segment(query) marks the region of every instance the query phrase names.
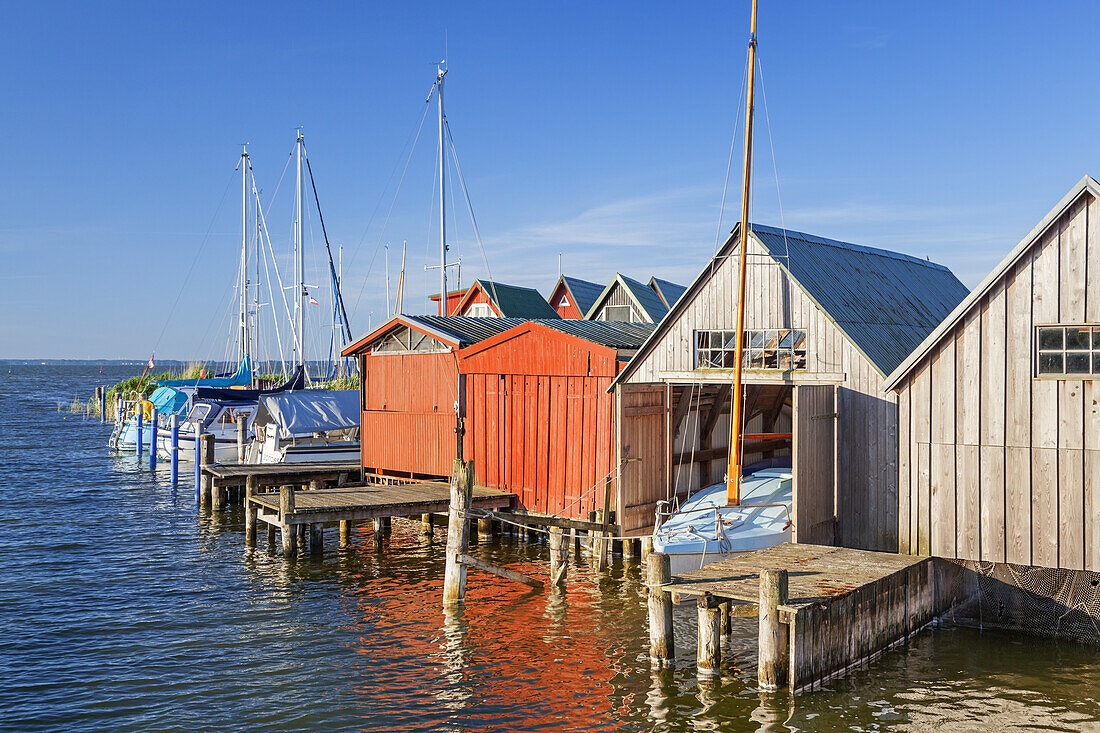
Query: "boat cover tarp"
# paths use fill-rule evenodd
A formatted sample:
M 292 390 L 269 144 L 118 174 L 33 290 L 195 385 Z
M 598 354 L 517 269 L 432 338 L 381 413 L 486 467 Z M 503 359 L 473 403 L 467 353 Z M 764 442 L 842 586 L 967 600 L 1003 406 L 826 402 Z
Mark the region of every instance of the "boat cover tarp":
M 295 435 L 309 435 L 335 430 L 358 427 L 361 415 L 358 390 L 335 391 L 319 390 L 298 390 L 263 396 L 260 400 L 254 424 L 259 427 L 272 423 L 277 424 L 280 439 L 287 439 Z
M 289 379 L 283 384 L 273 388 L 264 390 L 252 389 L 226 389 L 201 386 L 195 389 L 194 396 L 195 400 L 228 401 L 258 401 L 263 395 L 274 394 L 294 390 L 302 390 L 305 386 L 305 376 L 304 367 L 299 365 Z
M 161 386 L 152 392 L 148 399 L 161 416 L 170 416 L 174 414 L 183 414 L 186 410 L 188 403 L 188 395 L 175 387 Z
M 246 354 L 234 375 L 226 377 L 214 377 L 198 379 L 161 380 L 157 383 L 162 386 L 177 387 L 199 387 L 222 388 L 251 385 L 252 381 L 252 368 L 250 356 Z

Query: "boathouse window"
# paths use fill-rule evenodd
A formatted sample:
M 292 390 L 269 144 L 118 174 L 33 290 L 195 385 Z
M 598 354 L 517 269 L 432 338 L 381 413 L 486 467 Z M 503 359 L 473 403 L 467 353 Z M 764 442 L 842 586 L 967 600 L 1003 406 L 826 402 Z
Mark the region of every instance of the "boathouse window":
M 481 317 L 485 318 L 490 317 L 496 317 L 496 314 L 487 303 L 475 303 L 470 306 L 465 315 L 469 317 Z
M 1100 326 L 1041 326 L 1037 328 L 1037 347 L 1036 376 L 1070 378 L 1100 374 Z
M 743 367 L 747 368 L 785 371 L 806 369 L 806 332 L 802 330 L 784 329 L 745 330 L 744 337 Z M 695 369 L 730 369 L 735 367 L 736 331 L 701 330 L 695 332 Z
M 608 305 L 603 308 L 599 320 L 609 322 L 635 322 L 633 308 L 629 305 Z

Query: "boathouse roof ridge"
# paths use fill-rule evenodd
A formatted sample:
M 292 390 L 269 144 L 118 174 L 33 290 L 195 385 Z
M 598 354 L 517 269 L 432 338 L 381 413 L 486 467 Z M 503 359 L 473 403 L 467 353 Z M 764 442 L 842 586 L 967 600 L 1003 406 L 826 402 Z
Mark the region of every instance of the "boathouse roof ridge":
M 491 337 L 522 323 L 528 319 L 518 318 L 503 318 L 460 316 L 417 315 L 407 317 L 425 325 L 435 330 L 449 335 L 462 345 L 474 344 Z
M 883 376 L 889 374 L 912 350 L 968 294 L 965 286 L 946 266 L 902 253 L 844 242 L 788 229 L 750 224 L 750 234 Z M 621 383 L 627 380 L 641 361 L 717 270 L 717 263 L 737 250 L 739 227 L 735 227 L 729 238 L 677 301 L 662 322 L 614 382 Z
M 571 319 L 540 319 L 532 321 L 567 334 L 572 335 L 603 346 L 620 349 L 638 349 L 655 329 L 657 324 L 648 323 L 601 321 L 590 321 Z
M 615 289 L 616 285 L 620 285 L 633 301 L 636 306 L 641 310 L 655 323 L 660 322 L 669 311 L 667 307 L 654 289 L 645 284 L 617 272 L 612 280 L 607 284 L 584 316 L 585 320 L 592 320 L 610 293 Z
M 922 358 L 980 301 L 1033 246 L 1050 226 L 1063 215 L 1070 206 L 1086 191 L 1100 201 L 1100 183 L 1090 176 L 1085 174 L 1067 193 L 976 287 L 949 312 L 941 321 L 888 375 L 884 383 L 884 390 L 894 389 Z
M 659 296 L 665 303 L 668 308 L 671 309 L 688 288 L 688 287 L 652 276 L 650 277 L 649 286 L 657 292 Z
M 603 291 L 603 286 L 597 283 L 565 275 L 561 275 L 558 281 L 564 283 L 578 309 L 582 314 L 587 313 Z
M 476 279 L 457 307 L 460 313 L 479 291 L 483 293 L 500 317 L 529 319 L 536 318 L 559 318 L 558 314 L 545 298 L 536 289 L 506 284 L 489 280 Z

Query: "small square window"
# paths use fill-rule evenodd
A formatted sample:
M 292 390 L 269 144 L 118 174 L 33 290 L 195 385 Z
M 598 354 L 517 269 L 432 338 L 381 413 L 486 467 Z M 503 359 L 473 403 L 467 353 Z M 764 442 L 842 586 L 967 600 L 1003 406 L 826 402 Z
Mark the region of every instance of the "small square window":
M 1090 348 L 1091 334 L 1089 328 L 1065 328 L 1066 342 L 1066 348 L 1069 350 L 1087 350 Z
M 1086 374 L 1090 373 L 1090 354 L 1086 352 L 1082 353 L 1071 352 L 1066 355 L 1066 373 L 1071 374 Z
M 1093 349 L 1100 349 L 1100 327 L 1096 327 L 1092 329 L 1092 345 Z
M 1041 328 L 1039 331 L 1039 347 L 1041 350 L 1052 349 L 1060 349 L 1064 348 L 1064 328 Z
M 1041 352 L 1039 355 L 1039 374 L 1059 374 L 1064 373 L 1064 356 L 1062 352 L 1045 353 Z

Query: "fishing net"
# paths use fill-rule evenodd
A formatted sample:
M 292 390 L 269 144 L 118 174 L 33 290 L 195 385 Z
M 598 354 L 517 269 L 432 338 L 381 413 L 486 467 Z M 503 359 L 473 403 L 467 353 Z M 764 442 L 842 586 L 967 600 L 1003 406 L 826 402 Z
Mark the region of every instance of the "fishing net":
M 971 626 L 1003 628 L 1100 645 L 1100 572 L 1054 569 L 998 563 L 957 560 L 938 560 L 936 590 L 941 621 Z

